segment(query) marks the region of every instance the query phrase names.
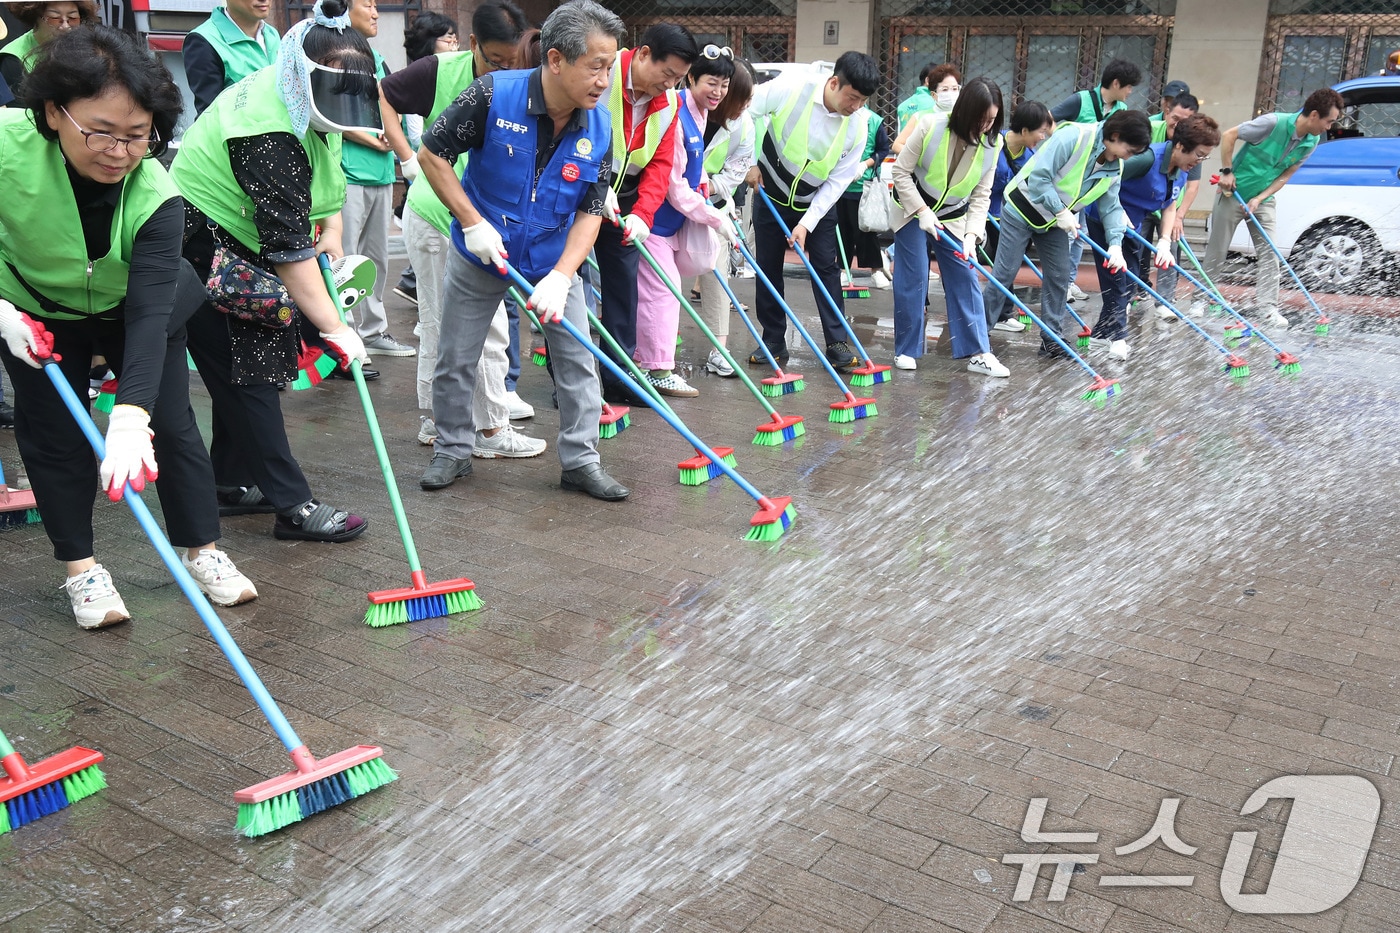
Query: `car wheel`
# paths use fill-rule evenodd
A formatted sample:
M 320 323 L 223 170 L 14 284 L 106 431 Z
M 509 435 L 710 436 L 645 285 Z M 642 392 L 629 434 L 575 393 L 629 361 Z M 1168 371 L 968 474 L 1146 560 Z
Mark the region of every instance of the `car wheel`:
M 1355 293 L 1376 285 L 1375 270 L 1380 266 L 1380 247 L 1372 231 L 1362 224 L 1333 222 L 1313 228 L 1301 236 L 1291 252 L 1290 261 L 1308 288 L 1326 292 Z

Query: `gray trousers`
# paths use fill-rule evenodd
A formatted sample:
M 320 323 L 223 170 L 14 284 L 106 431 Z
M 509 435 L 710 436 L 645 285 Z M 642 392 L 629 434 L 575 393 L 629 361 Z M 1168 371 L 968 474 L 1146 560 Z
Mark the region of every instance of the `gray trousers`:
M 470 457 L 474 448 L 475 428 L 472 415 L 478 362 L 498 307 L 506 294 L 508 282 L 462 257 L 455 247 L 449 247 L 442 293 L 442 312 L 437 359 L 432 385 L 433 417 L 439 433 L 434 450 L 461 459 Z M 557 323 L 544 325 L 560 412 L 560 426 L 557 447 L 562 468 L 569 471 L 600 460 L 597 448 L 601 393 L 596 361 L 586 348 Z M 589 333 L 582 280 L 575 274 L 565 310 L 566 318 L 583 334 Z
M 376 271 L 376 282 L 373 290 L 352 312 L 354 326 L 361 339 L 368 341 L 386 332 L 388 325 L 383 299 L 388 273 L 388 233 L 392 207 L 392 185 L 364 186 L 351 184 L 347 186 L 346 198 L 342 210 L 343 231 L 342 242 L 346 255 L 363 255 L 371 261 Z
M 1265 312 L 1278 309 L 1280 267 L 1278 259 L 1253 222 L 1246 218 L 1244 209 L 1233 196 L 1220 192 L 1212 212 L 1211 227 L 1204 265 L 1207 275 L 1218 284 L 1227 256 L 1230 242 L 1239 223 L 1246 223 L 1256 254 L 1256 308 Z M 1275 200 L 1271 197 L 1260 205 L 1255 215 L 1272 239 L 1276 228 Z
M 1066 232 L 1054 226 L 1044 231 L 1035 231 L 1012 209 L 1003 212 L 992 277 L 1009 289 L 1014 289 L 1014 281 L 1030 242 L 1035 242 L 1044 280 L 1042 284 L 1040 317 L 1051 330 L 1062 335 L 1066 316 L 1066 295 L 1074 270 L 1070 260 L 1071 244 Z M 1015 315 L 1007 312 L 1008 300 L 1000 289 L 989 281 L 984 287 L 983 296 L 987 325 L 991 329 L 1001 318 Z M 1053 343 L 1050 337 L 1042 337 L 1042 344 Z

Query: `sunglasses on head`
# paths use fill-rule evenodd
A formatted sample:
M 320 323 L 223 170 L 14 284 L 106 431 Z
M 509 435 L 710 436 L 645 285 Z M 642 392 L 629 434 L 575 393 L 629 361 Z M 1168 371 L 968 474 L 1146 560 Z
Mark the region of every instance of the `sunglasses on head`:
M 701 51 L 702 56 L 708 60 L 716 60 L 723 57 L 733 60 L 733 50 L 729 47 L 722 47 L 712 44 L 707 44 Z

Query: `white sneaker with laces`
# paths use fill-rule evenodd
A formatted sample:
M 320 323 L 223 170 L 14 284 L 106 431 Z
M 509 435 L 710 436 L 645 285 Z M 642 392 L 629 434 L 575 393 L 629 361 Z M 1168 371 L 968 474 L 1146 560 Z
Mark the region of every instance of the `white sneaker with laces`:
M 516 391 L 512 390 L 506 393 L 506 401 L 508 409 L 508 416 L 510 420 L 523 420 L 533 418 L 536 410 L 529 404 L 520 399 Z
M 481 459 L 506 458 L 530 458 L 542 454 L 547 446 L 546 441 L 526 436 L 515 431 L 513 427 L 508 424 L 489 437 L 478 431 L 476 435 L 473 456 Z
M 875 270 L 872 274 L 872 285 L 877 289 L 882 290 L 886 290 L 890 289 L 892 285 L 891 280 L 883 270 Z
M 658 377 L 652 372 L 643 371 L 646 379 L 658 393 L 664 396 L 686 398 L 697 397 L 700 393 L 686 382 L 680 375 L 673 371 L 664 377 Z
M 917 360 L 913 357 L 906 355 L 896 355 L 894 359 L 894 368 L 901 370 L 908 370 L 912 371 L 917 369 Z
M 1026 330 L 1026 325 L 1022 323 L 1015 317 L 1010 317 L 997 322 L 993 327 L 994 330 L 1009 332 L 1021 332 Z
M 398 357 L 413 357 L 417 356 L 417 350 L 411 346 L 400 342 L 393 338 L 389 333 L 386 332 L 364 341 L 365 348 L 369 352 L 383 356 Z
M 845 270 L 840 273 L 841 285 L 843 288 L 847 287 L 851 287 L 852 283 L 850 275 Z
M 707 359 L 706 366 L 707 371 L 722 377 L 735 377 L 735 372 L 718 350 L 712 349 L 709 354 Z
M 182 556 L 182 562 L 185 568 L 212 602 L 218 605 L 228 607 L 251 601 L 258 595 L 254 584 L 240 572 L 226 553 L 219 549 L 208 548 L 200 550 L 198 555 L 193 561 L 186 555 Z
M 115 588 L 110 575 L 100 563 L 92 568 L 66 580 L 63 587 L 68 593 L 77 624 L 85 630 L 97 629 L 130 620 L 129 613 Z
M 421 445 L 428 446 L 432 446 L 438 437 L 438 433 L 434 420 L 428 416 L 420 416 L 420 428 L 416 438 Z
M 1009 369 L 1000 363 L 993 353 L 988 352 L 971 357 L 967 366 L 968 371 L 993 377 L 1002 378 L 1010 377 Z
M 1177 319 L 1176 313 L 1170 308 L 1159 303 L 1154 305 L 1156 315 L 1159 320 L 1168 321 L 1172 321 Z
M 1089 348 L 1096 350 L 1102 350 L 1110 347 L 1111 342 L 1108 338 L 1093 337 L 1089 337 Z
M 1115 360 L 1122 361 L 1127 361 L 1131 349 L 1125 340 L 1114 340 L 1109 344 L 1108 351 L 1109 357 Z
M 734 276 L 740 279 L 751 279 L 755 278 L 755 274 L 752 268 L 745 264 L 743 264 Z
M 1275 309 L 1270 309 L 1262 315 L 1262 321 L 1269 327 L 1275 329 L 1288 329 L 1291 325 L 1287 318 Z
M 1199 300 L 1194 300 L 1190 305 L 1187 311 L 1187 315 L 1194 319 L 1201 319 L 1205 317 L 1206 306 L 1204 302 Z
M 1083 301 L 1087 300 L 1088 296 L 1083 290 L 1078 287 L 1076 283 L 1071 282 L 1068 287 L 1067 294 L 1067 300 L 1074 302 Z

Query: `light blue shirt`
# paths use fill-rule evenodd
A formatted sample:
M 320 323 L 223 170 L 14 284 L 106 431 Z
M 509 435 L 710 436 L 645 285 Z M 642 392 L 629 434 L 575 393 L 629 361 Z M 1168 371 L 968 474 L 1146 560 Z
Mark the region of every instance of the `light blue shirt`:
M 1027 175 L 1021 187 L 1026 197 L 1049 214 L 1055 214 L 1067 208 L 1053 182 L 1060 170 L 1071 157 L 1078 140 L 1078 134 L 1075 124 L 1055 133 L 1037 149 L 1029 164 Z M 1096 159 L 1104 152 L 1102 123 L 1097 129 L 1091 156 L 1091 170 L 1085 175 L 1081 189 L 1081 194 L 1105 177 L 1111 177 L 1113 182 L 1095 203 L 1110 245 L 1120 245 L 1127 226 L 1127 220 L 1119 201 L 1120 173 L 1119 166 L 1114 162 L 1099 164 Z

